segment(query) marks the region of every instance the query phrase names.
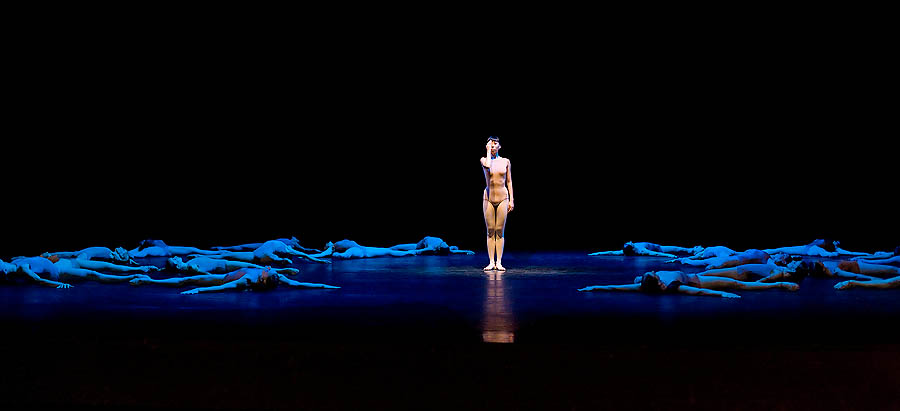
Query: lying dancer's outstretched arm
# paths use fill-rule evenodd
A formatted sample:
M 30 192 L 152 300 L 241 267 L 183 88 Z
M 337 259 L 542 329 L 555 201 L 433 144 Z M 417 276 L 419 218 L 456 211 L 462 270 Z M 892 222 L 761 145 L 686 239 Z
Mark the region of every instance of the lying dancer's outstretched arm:
M 37 283 L 44 286 L 53 287 L 59 289 L 72 288 L 72 285 L 66 283 L 45 279 L 41 277 L 32 271 L 28 265 L 22 265 L 18 267 L 20 272 L 24 273 L 31 279 Z
M 641 284 L 627 284 L 625 285 L 603 285 L 591 286 L 579 289 L 577 291 L 640 291 Z
M 617 250 L 613 251 L 601 251 L 587 254 L 590 256 L 612 255 L 621 256 L 625 253 L 621 250 Z
M 284 284 L 291 287 L 300 288 L 312 288 L 333 289 L 337 289 L 341 287 L 323 284 L 315 283 L 298 282 L 278 273 L 279 283 Z
M 853 280 L 845 281 L 835 284 L 834 288 L 838 290 L 843 290 L 856 287 L 867 288 L 887 289 L 900 287 L 900 276 L 887 279 L 878 279 L 870 281 L 861 281 Z

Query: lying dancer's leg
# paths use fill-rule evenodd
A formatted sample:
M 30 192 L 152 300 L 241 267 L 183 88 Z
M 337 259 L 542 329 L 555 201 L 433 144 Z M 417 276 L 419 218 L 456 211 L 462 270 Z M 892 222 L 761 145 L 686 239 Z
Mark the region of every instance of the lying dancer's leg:
M 804 245 L 805 246 L 794 246 L 782 247 L 770 249 L 761 250 L 771 255 L 782 253 L 782 254 L 797 255 L 807 255 L 808 246 Z
M 883 259 L 865 258 L 856 258 L 850 259 L 860 262 L 871 264 L 887 265 L 888 264 L 900 264 L 900 256 L 893 256 L 888 258 Z
M 496 208 L 487 200 L 483 200 L 483 213 L 485 220 L 487 235 L 487 247 L 489 259 L 489 264 L 483 270 L 492 270 L 496 268 L 494 260 L 496 243 L 495 233 L 496 215 Z
M 496 221 L 495 225 L 496 247 L 496 270 L 503 271 L 507 270 L 502 265 L 502 257 L 505 244 L 505 227 L 507 219 L 509 202 L 508 199 L 502 201 L 496 208 Z
M 255 252 L 254 255 L 255 258 L 251 261 L 255 263 L 268 265 L 273 263 L 286 264 L 292 264 L 292 260 L 288 258 L 283 258 L 277 255 L 273 252 L 269 251 L 258 257 Z
M 856 287 L 867 288 L 874 288 L 883 289 L 896 288 L 900 287 L 900 276 L 892 278 L 867 281 L 862 281 L 852 280 L 840 282 L 833 287 L 838 290 L 843 290 Z
M 192 285 L 201 285 L 205 286 L 222 284 L 227 274 L 209 274 L 205 275 L 200 275 L 184 277 L 174 277 L 165 279 L 139 278 L 132 279 L 129 283 L 133 285 L 152 284 L 173 286 Z
M 749 277 L 746 272 L 740 272 L 737 268 L 731 267 L 733 268 L 728 268 L 707 270 L 696 274 L 699 276 L 722 277 L 730 278 L 735 280 L 746 281 Z
M 276 273 L 283 274 L 297 275 L 300 271 L 293 268 L 275 268 L 265 267 L 257 264 L 245 262 L 224 260 L 225 262 L 225 270 L 229 272 L 245 268 L 267 269 Z
M 150 271 L 158 271 L 159 269 L 154 266 L 145 266 L 133 267 L 120 265 L 101 261 L 87 260 L 78 260 L 77 263 L 82 268 L 93 270 L 99 270 L 119 272 L 137 272 L 146 273 Z
M 791 282 L 773 282 L 769 283 L 740 281 L 724 277 L 698 276 L 701 282 L 701 287 L 711 289 L 733 289 L 756 290 L 775 288 L 780 288 L 795 291 L 799 289 L 799 285 Z
M 676 258 L 676 255 L 664 252 L 659 252 L 646 249 L 638 249 L 640 250 L 636 251 L 638 255 L 645 256 L 663 257 L 670 258 Z
M 254 252 L 244 252 L 222 251 L 218 251 L 213 254 L 189 254 L 188 257 L 199 257 L 203 256 L 213 258 L 229 259 L 241 261 L 246 262 L 252 262 L 254 259 Z
M 885 277 L 892 277 L 900 275 L 900 268 L 888 265 L 868 263 L 860 261 L 856 261 L 858 266 L 861 274 L 878 276 Z
M 232 281 L 222 284 L 212 286 L 195 288 L 193 289 L 181 292 L 181 294 L 188 295 L 201 293 L 216 292 L 224 291 L 234 289 L 244 289 L 247 285 L 247 280 L 237 279 Z
M 680 293 L 692 295 L 707 296 L 713 296 L 725 298 L 741 298 L 739 295 L 723 291 L 713 290 L 682 285 L 677 288 L 677 291 Z
M 721 257 L 715 257 L 707 259 L 698 260 L 686 258 L 678 258 L 671 260 L 665 262 L 668 263 L 680 263 L 686 265 L 693 266 L 697 266 L 704 267 L 709 266 L 711 261 L 714 262 L 721 261 Z
M 677 246 L 668 246 L 660 245 L 660 251 L 664 253 L 672 254 L 677 253 L 685 253 L 692 254 L 698 247 L 688 248 Z
M 241 278 L 218 285 L 197 288 L 185 291 L 181 293 L 186 295 L 202 293 L 227 291 L 228 290 L 237 290 L 246 288 L 249 284 L 246 279 Z M 291 287 L 300 288 L 314 288 L 335 289 L 340 287 L 333 286 L 322 284 L 297 282 L 277 273 L 279 282 Z
M 852 272 L 840 269 L 835 269 L 830 273 L 835 277 L 846 278 L 863 281 L 880 280 L 881 278 Z
M 110 275 L 101 273 L 91 270 L 80 268 L 70 268 L 60 272 L 60 279 L 69 279 L 73 278 L 97 281 L 103 283 L 114 283 L 128 281 L 139 278 L 148 277 L 142 274 L 122 275 Z
M 186 255 L 190 254 L 203 255 L 215 255 L 219 253 L 219 251 L 207 250 L 200 249 L 195 247 L 183 246 L 170 246 L 168 247 L 172 254 L 177 255 Z
M 310 261 L 320 263 L 327 264 L 331 263 L 330 261 L 317 258 L 313 256 L 297 250 L 287 245 L 284 252 L 290 255 L 301 257 Z

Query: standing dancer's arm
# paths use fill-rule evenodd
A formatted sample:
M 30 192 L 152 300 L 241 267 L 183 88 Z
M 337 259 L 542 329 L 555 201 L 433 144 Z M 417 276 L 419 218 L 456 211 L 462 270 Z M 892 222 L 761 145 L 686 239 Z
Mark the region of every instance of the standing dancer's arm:
M 512 211 L 514 209 L 514 205 L 513 186 L 511 176 L 511 162 L 507 158 L 507 176 L 506 180 L 509 198 L 508 211 Z

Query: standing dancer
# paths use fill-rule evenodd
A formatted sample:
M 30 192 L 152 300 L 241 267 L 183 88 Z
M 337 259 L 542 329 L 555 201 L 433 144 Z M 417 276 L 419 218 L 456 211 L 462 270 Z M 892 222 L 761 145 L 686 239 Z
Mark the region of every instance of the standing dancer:
M 480 159 L 486 182 L 486 188 L 483 195 L 483 211 L 487 232 L 487 246 L 490 263 L 483 270 L 493 270 L 506 271 L 501 263 L 505 240 L 504 235 L 507 216 L 514 208 L 514 201 L 510 160 L 499 156 L 498 152 L 500 148 L 499 137 L 490 136 L 486 145 L 486 156 Z M 495 261 L 495 249 L 496 251 L 496 264 Z

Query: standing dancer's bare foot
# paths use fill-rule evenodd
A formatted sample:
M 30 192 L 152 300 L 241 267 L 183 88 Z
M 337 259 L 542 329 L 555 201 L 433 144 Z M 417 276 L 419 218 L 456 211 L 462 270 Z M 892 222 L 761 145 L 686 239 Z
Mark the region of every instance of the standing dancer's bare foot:
M 496 270 L 501 271 L 506 271 L 506 269 L 498 262 L 496 265 Z
M 493 263 L 491 263 L 482 270 L 486 271 L 495 270 L 496 268 L 495 264 Z

